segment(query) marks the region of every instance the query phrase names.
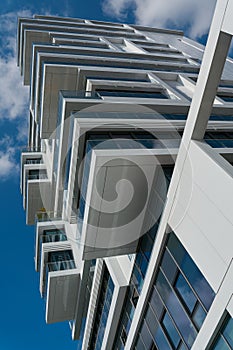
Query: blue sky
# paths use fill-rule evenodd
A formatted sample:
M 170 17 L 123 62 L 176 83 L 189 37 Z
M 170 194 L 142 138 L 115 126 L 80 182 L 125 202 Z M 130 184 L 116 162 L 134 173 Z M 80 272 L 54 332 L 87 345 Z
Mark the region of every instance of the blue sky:
M 19 70 L 16 66 L 16 24 L 18 15 L 29 16 L 35 13 L 40 14 L 48 14 L 102 20 L 134 22 L 146 25 L 184 29 L 186 34 L 200 40 L 204 38 L 207 32 L 215 1 L 203 0 L 102 0 L 74 0 L 66 1 L 52 0 L 48 1 L 44 0 L 27 1 L 23 0 L 5 0 L 0 2 L 0 144 L 0 185 L 1 195 L 3 199 L 0 204 L 2 248 L 0 302 L 1 313 L 0 338 L 0 350 L 7 350 L 49 350 L 53 349 L 60 350 L 77 349 L 77 342 L 72 342 L 68 324 L 46 325 L 44 320 L 45 310 L 45 305 L 39 294 L 38 274 L 34 271 L 34 228 L 25 226 L 25 215 L 22 208 L 22 200 L 19 189 L 19 160 L 21 147 L 27 143 L 28 93 L 28 88 L 23 88 Z

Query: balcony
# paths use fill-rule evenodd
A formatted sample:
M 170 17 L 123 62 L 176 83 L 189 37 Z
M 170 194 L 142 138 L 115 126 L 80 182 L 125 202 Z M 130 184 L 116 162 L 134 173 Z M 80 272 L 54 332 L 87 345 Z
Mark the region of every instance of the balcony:
M 47 175 L 47 171 L 44 163 L 43 162 L 43 155 L 41 147 L 27 147 L 22 150 L 21 157 L 21 181 L 20 185 L 23 198 L 23 206 L 26 211 L 26 224 L 34 224 L 35 219 L 35 215 L 37 211 L 43 208 L 50 209 L 51 195 L 51 185 Z
M 30 169 L 37 169 L 43 166 L 43 159 L 40 147 L 25 147 L 22 149 L 21 158 L 21 174 L 20 185 L 22 195 L 24 191 L 26 177 L 29 170 Z
M 67 238 L 64 225 L 64 223 L 60 218 L 60 221 L 55 222 L 47 221 L 41 222 L 37 221 L 36 229 L 35 248 L 35 270 L 39 272 L 41 262 L 40 260 L 41 258 L 42 246 L 44 243 L 48 244 L 48 243 L 53 247 L 57 246 L 58 247 L 60 246 L 60 242 L 67 242 Z
M 51 201 L 51 184 L 48 178 L 47 173 L 45 166 L 42 161 L 42 154 L 32 151 L 35 153 L 22 153 L 21 158 L 21 191 L 23 195 L 23 205 L 26 212 L 26 223 L 30 225 L 34 224 L 36 212 L 44 208 L 50 209 Z
M 26 172 L 25 187 L 24 198 L 25 202 L 26 216 L 26 223 L 30 225 L 30 224 L 34 224 L 35 220 L 35 215 L 37 211 L 43 208 L 49 208 L 51 199 L 51 186 L 50 182 L 47 177 L 46 169 L 30 169 Z
M 138 239 L 152 227 L 161 214 L 164 203 L 166 199 L 167 187 L 163 171 L 160 165 L 173 164 L 179 145 L 179 139 L 144 139 L 136 140 L 114 139 L 114 140 L 88 141 L 86 148 L 87 153 L 85 159 L 79 204 L 77 233 L 83 247 L 83 258 L 88 260 L 103 257 L 135 253 Z
M 77 300 L 80 282 L 80 276 L 76 267 L 72 251 L 69 244 L 66 242 L 66 249 L 54 251 L 52 247 L 52 243 L 42 243 L 42 261 L 43 269 L 41 272 L 41 292 L 46 301 L 46 322 L 51 323 L 60 322 L 74 319 Z

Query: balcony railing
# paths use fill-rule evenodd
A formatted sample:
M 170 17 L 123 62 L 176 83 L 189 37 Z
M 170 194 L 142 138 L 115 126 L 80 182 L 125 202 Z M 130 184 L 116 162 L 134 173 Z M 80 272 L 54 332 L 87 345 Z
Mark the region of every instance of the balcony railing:
M 22 153 L 38 152 L 43 152 L 42 147 L 38 146 L 26 146 L 22 148 Z
M 48 262 L 47 265 L 48 272 L 56 271 L 60 271 L 65 270 L 74 269 L 76 268 L 74 260 L 63 260 L 65 261 Z
M 97 99 L 101 99 L 101 97 L 99 93 L 95 91 L 62 91 L 62 95 L 63 97 L 72 98 L 80 98 Z
M 49 243 L 65 241 L 67 240 L 67 237 L 65 233 L 61 233 L 57 232 L 59 233 L 54 233 L 42 235 L 40 237 L 40 242 L 43 243 Z
M 41 173 L 41 174 L 39 173 L 37 174 L 29 174 L 27 177 L 28 180 L 37 180 L 44 179 L 48 179 L 47 174 Z
M 58 221 L 62 220 L 62 214 L 61 212 L 57 212 L 51 211 L 41 210 L 36 213 L 36 222 L 43 222 L 54 221 Z
M 31 165 L 36 164 L 42 164 L 43 163 L 41 158 L 37 158 L 33 159 L 26 159 L 25 164 Z

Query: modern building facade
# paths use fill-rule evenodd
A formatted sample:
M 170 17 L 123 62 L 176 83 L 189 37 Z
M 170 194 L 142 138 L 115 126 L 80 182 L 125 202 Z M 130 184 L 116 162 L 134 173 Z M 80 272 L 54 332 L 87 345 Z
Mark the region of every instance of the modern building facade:
M 124 24 L 47 16 L 35 16 L 31 19 L 20 18 L 18 24 L 18 62 L 25 85 L 30 85 L 30 103 L 28 145 L 21 153 L 21 188 L 27 224 L 36 225 L 35 268 L 40 274 L 40 292 L 46 303 L 46 323 L 69 321 L 73 340 L 79 339 L 79 348 L 83 350 L 175 350 L 226 350 L 233 349 L 233 271 L 232 267 L 233 219 L 232 205 L 233 185 L 233 61 L 227 57 L 233 31 L 231 20 L 233 1 L 220 0 L 217 5 L 206 49 L 201 45 L 183 36 L 183 32 Z

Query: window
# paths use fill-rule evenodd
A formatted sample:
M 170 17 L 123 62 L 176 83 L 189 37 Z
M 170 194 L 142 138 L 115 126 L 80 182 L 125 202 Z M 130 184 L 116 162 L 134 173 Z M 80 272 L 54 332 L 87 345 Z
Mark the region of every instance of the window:
M 175 348 L 176 350 L 180 342 L 180 337 L 168 313 L 166 312 L 164 315 L 162 322 L 162 325 L 169 339 Z
M 229 350 L 233 349 L 233 317 L 232 319 L 228 313 L 227 314 L 222 325 L 213 344 L 209 349 L 210 350 Z
M 224 147 L 232 148 L 233 146 L 233 132 L 231 131 L 224 132 L 224 131 L 221 132 L 207 131 L 205 134 L 204 138 L 207 144 L 208 143 L 211 147 L 216 148 L 226 148 Z M 226 115 L 226 117 L 223 118 L 227 118 L 223 120 L 228 120 Z
M 122 331 L 120 337 L 123 344 L 125 345 L 126 343 L 127 338 L 127 334 L 123 326 Z
M 226 102 L 233 102 L 233 95 L 227 94 L 219 93 L 218 92 L 217 97 L 219 97 Z
M 187 282 L 181 273 L 179 273 L 176 281 L 175 286 L 177 292 L 186 306 L 189 312 L 192 313 L 196 304 L 197 300 L 193 292 L 189 286 Z
M 137 303 L 139 298 L 139 294 L 136 289 L 136 288 L 133 289 L 132 298 L 131 299 L 134 306 L 136 308 Z
M 202 274 L 174 233 L 171 233 L 168 238 L 151 292 L 145 314 L 139 333 L 139 337 L 146 322 L 156 345 L 158 349 L 171 349 L 176 350 L 191 349 L 195 339 L 203 323 L 207 313 L 214 299 L 214 293 Z
M 105 97 L 126 97 L 141 98 L 145 98 L 168 99 L 169 97 L 164 92 L 156 91 L 138 91 L 132 90 L 134 91 L 126 90 L 103 90 L 97 89 L 99 90 L 95 90 L 99 93 L 100 96 Z
M 156 346 L 154 345 L 156 344 L 152 344 L 151 348 L 149 349 L 152 350 L 158 350 Z

